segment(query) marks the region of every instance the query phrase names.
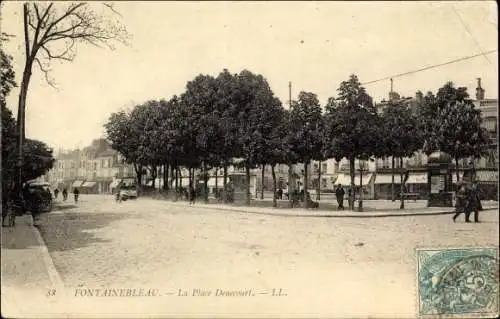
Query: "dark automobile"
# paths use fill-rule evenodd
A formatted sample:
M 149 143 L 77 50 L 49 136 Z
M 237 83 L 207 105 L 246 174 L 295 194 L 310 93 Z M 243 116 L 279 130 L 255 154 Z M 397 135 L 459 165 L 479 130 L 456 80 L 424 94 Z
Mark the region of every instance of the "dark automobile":
M 32 213 L 37 214 L 49 212 L 53 209 L 53 204 L 52 193 L 50 188 L 50 184 L 46 182 L 28 182 L 23 186 L 24 208 L 24 214 L 28 211 Z

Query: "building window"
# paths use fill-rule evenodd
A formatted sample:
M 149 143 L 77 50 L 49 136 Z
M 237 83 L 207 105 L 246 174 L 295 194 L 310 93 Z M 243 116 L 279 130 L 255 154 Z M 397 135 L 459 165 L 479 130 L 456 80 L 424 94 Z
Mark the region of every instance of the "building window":
M 322 178 L 321 184 L 322 188 L 326 188 L 327 186 L 327 180 L 326 178 Z
M 318 172 L 319 170 L 319 164 L 318 163 L 314 163 L 314 168 L 313 172 Z
M 327 171 L 327 167 L 328 167 L 327 163 L 322 163 L 322 173 L 326 173 Z
M 382 168 L 389 168 L 390 166 L 389 162 L 390 162 L 388 158 L 386 157 L 385 156 L 382 160 Z
M 497 121 L 496 117 L 486 117 L 484 121 L 484 126 L 488 132 L 496 132 L 497 130 Z

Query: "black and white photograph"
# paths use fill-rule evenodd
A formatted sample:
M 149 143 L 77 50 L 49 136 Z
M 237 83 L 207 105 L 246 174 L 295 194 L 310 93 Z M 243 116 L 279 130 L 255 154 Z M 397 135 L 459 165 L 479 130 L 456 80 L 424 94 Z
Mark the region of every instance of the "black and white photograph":
M 495 1 L 69 1 L 7 1 L 0 1 L 2 226 L 1 231 L 1 317 L 6 318 L 495 318 L 499 317 L 498 92 L 498 7 Z

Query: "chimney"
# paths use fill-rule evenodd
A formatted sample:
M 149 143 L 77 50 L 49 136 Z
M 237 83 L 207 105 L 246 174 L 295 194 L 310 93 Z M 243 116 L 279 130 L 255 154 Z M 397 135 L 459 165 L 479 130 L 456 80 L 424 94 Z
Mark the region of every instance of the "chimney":
M 481 86 L 481 78 L 477 78 L 476 98 L 478 100 L 484 100 L 485 92 L 485 91 Z
M 423 93 L 421 91 L 417 91 L 416 93 L 416 97 L 415 98 L 417 102 L 417 103 L 421 103 L 423 100 Z

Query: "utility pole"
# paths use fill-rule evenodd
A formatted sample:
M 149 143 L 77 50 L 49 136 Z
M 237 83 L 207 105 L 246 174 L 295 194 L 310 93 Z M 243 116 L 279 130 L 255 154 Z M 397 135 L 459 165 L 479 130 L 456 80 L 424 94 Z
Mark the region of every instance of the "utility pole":
M 295 199 L 294 196 L 295 185 L 294 174 L 294 168 L 292 163 L 290 162 L 288 166 L 288 199 L 289 197 L 290 208 L 293 208 L 293 204 Z M 289 85 L 289 106 L 291 111 L 292 105 L 292 96 L 291 98 L 292 84 L 290 80 Z
M 394 156 L 391 156 L 391 198 L 394 203 L 395 200 L 395 163 Z M 389 100 L 391 100 L 393 89 L 393 80 L 391 77 L 390 82 L 390 87 Z

